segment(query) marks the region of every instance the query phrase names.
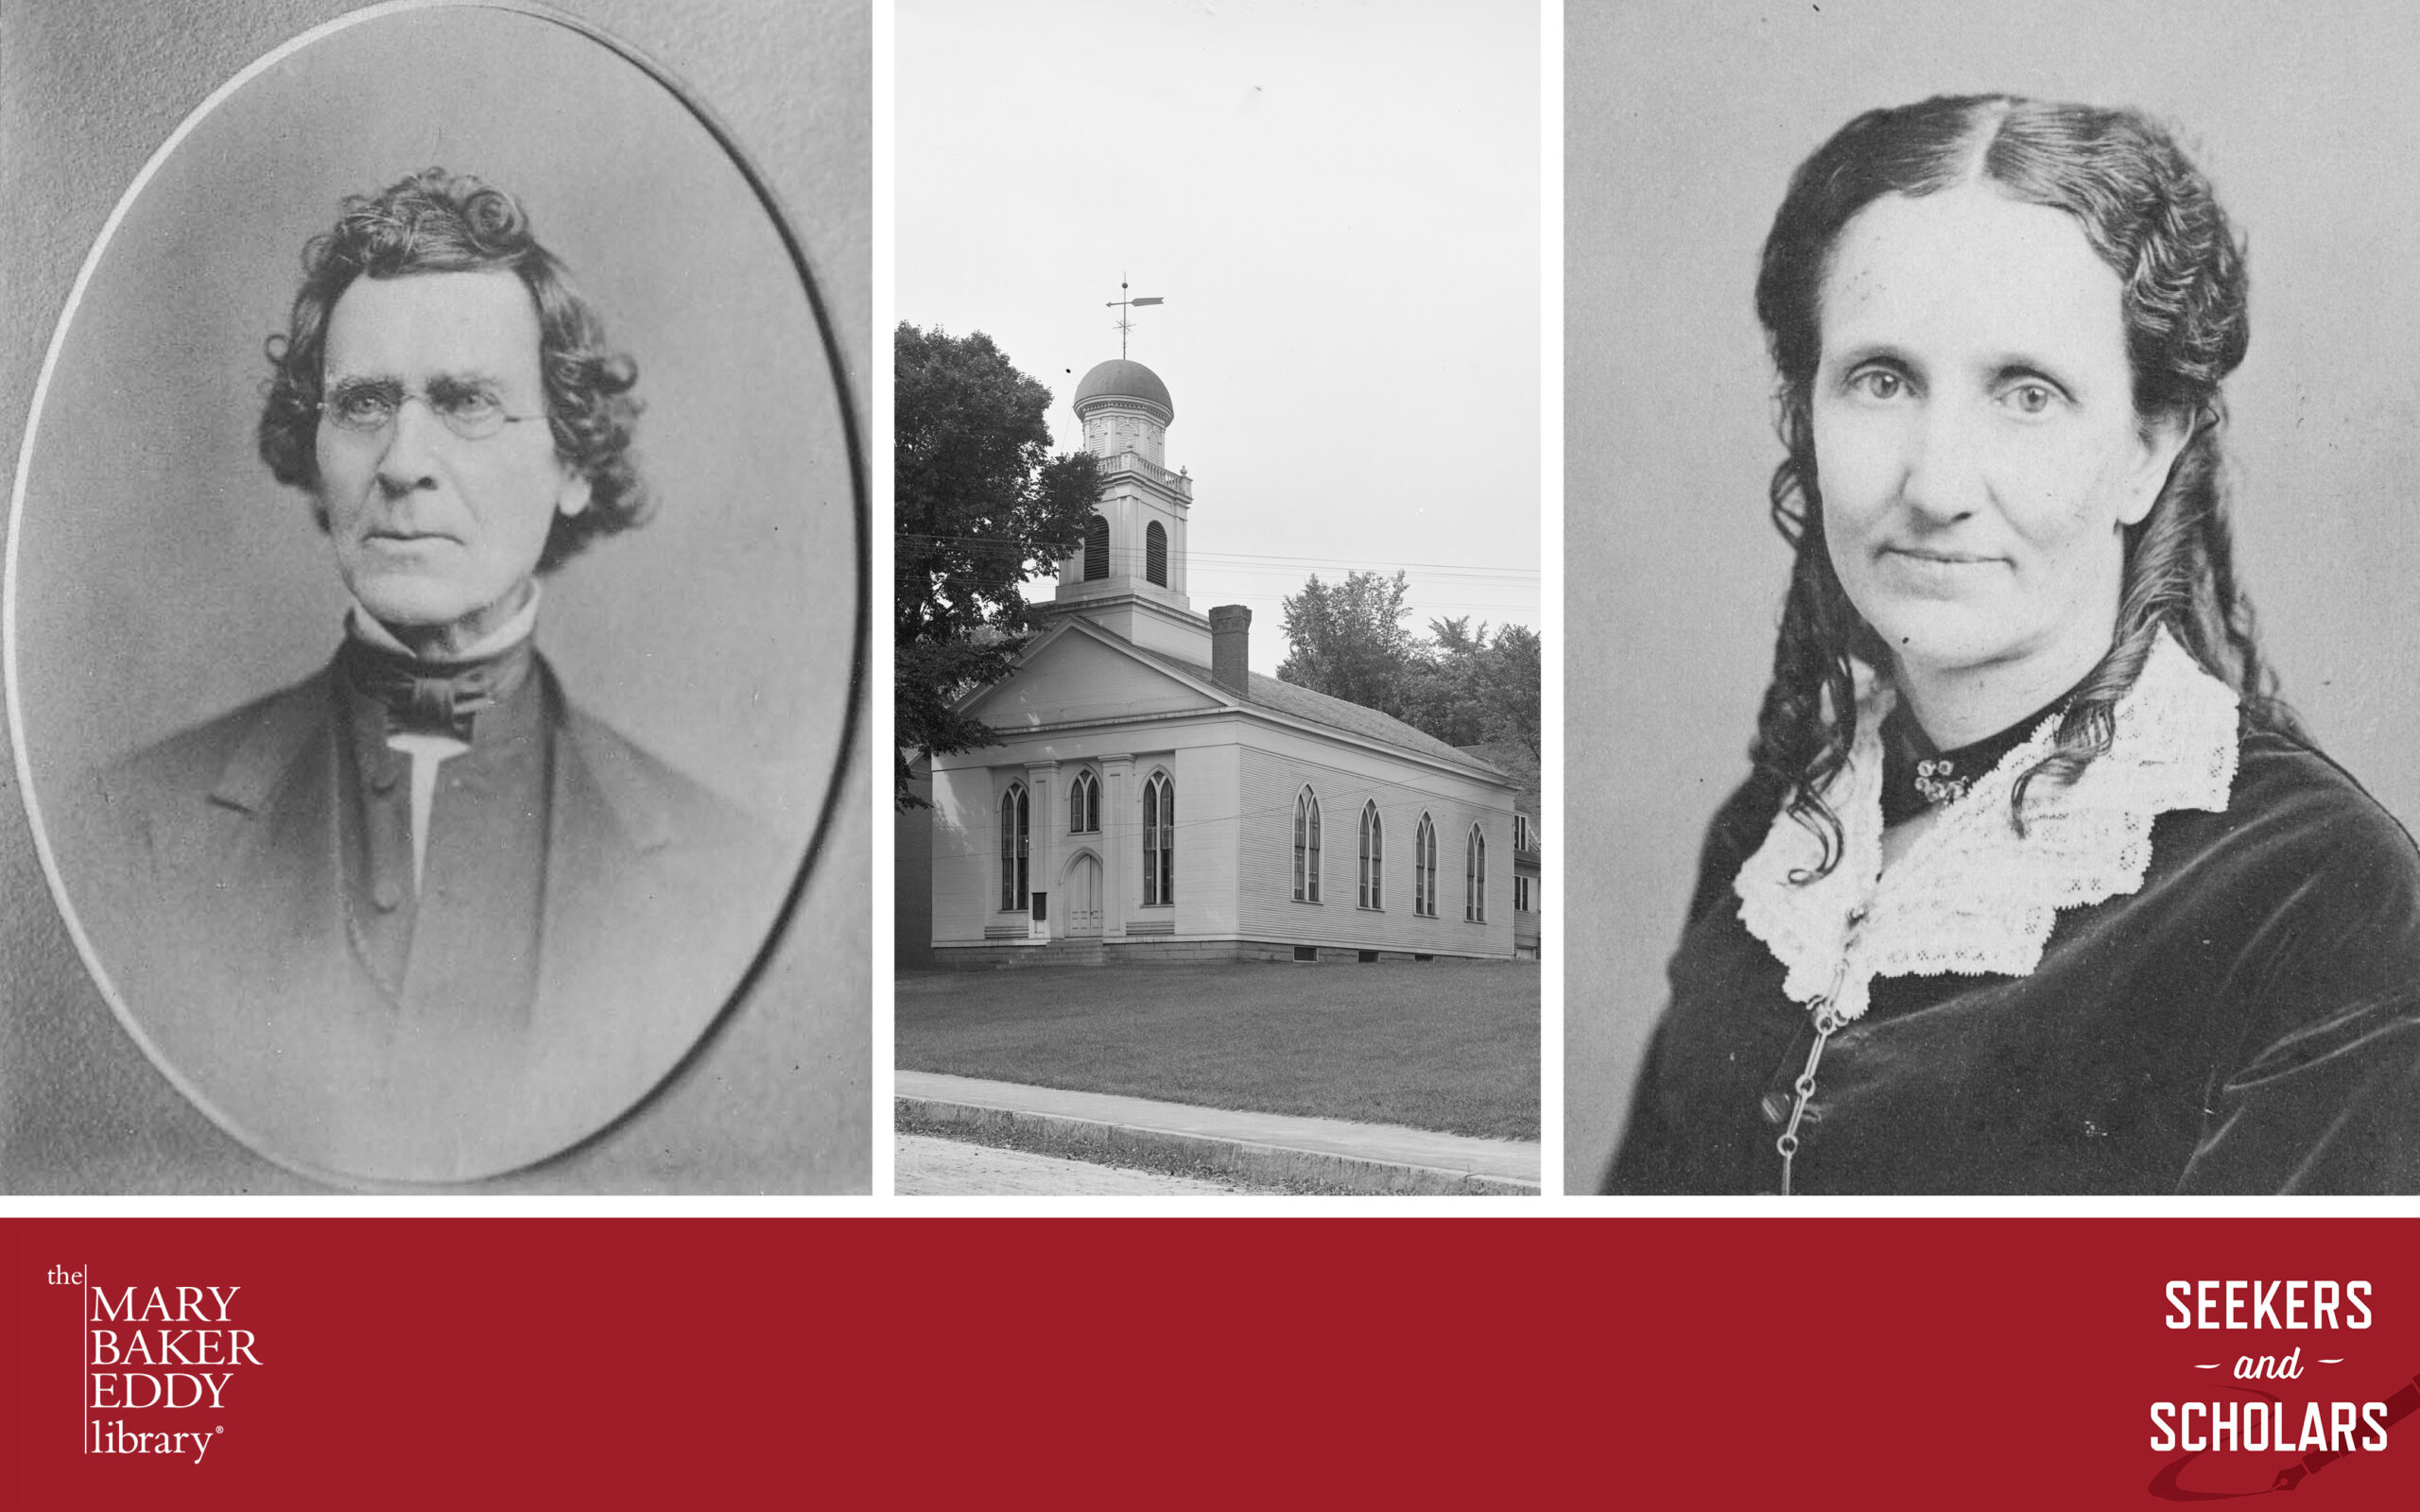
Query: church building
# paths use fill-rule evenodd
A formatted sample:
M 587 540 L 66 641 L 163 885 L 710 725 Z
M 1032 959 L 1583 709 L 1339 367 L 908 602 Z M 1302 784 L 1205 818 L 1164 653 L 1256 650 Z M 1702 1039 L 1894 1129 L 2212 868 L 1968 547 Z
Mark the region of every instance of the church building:
M 931 939 L 935 965 L 967 967 L 1049 961 L 1509 958 L 1514 955 L 1515 789 L 1497 768 L 1383 713 L 1249 671 L 1250 610 L 1231 605 L 1197 614 L 1187 594 L 1186 544 L 1193 479 L 1166 466 L 1166 433 L 1175 414 L 1167 386 L 1145 365 L 1122 359 L 1100 363 L 1080 381 L 1073 404 L 1105 485 L 1082 549 L 1061 565 L 1055 600 L 1034 610 L 1046 624 L 1007 678 L 969 694 L 959 707 L 1004 734 L 1003 743 L 932 761 Z

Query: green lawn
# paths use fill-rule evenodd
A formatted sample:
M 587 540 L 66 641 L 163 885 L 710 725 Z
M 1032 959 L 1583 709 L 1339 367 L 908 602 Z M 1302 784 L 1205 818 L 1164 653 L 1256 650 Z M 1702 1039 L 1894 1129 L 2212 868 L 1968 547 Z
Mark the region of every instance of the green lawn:
M 1501 1138 L 1539 1139 L 1540 973 L 1535 962 L 1038 968 L 902 973 L 896 983 L 896 1061 L 903 1068 L 1226 1108 L 1351 1119 Z

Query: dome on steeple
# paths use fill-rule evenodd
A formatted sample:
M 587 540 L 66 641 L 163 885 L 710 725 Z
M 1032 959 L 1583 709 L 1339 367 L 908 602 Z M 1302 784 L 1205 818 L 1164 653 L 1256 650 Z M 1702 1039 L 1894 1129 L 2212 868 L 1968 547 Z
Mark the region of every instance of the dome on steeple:
M 1101 362 L 1087 372 L 1078 387 L 1072 404 L 1080 417 L 1091 401 L 1129 401 L 1160 410 L 1158 418 L 1163 425 L 1173 421 L 1173 404 L 1165 383 L 1145 365 L 1123 358 Z

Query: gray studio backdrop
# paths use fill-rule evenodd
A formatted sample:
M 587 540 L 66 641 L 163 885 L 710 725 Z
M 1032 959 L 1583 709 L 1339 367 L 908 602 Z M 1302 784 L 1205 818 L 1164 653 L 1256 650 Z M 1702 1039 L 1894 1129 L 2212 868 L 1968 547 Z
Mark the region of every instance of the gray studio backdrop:
M 18 662 L 26 752 L 36 788 L 307 675 L 334 647 L 344 596 L 302 496 L 276 485 L 253 453 L 264 336 L 284 327 L 303 240 L 332 223 L 341 195 L 370 191 L 432 163 L 512 190 L 641 369 L 641 459 L 661 504 L 650 525 L 596 545 L 549 580 L 539 639 L 575 697 L 804 846 L 840 760 L 855 631 L 855 503 L 839 400 L 808 301 L 773 225 L 706 129 L 638 68 L 570 29 L 509 10 L 406 11 L 348 29 L 282 60 L 204 117 L 135 200 L 85 293 L 45 401 L 19 540 Z M 0 413 L 13 458 L 44 348 L 78 268 L 121 191 L 185 113 L 251 60 L 343 4 L 9 6 L 0 42 L 0 181 L 9 195 Z M 564 7 L 634 44 L 689 82 L 749 152 L 792 216 L 831 312 L 860 418 L 870 347 L 868 22 L 863 5 L 725 4 L 693 10 L 599 1 Z M 792 1075 L 742 1091 L 756 1106 L 694 1111 L 678 1177 L 608 1160 L 539 1178 L 564 1187 L 657 1182 L 798 1191 L 863 1188 L 870 1162 L 866 790 L 859 749 L 810 887 L 751 1013 L 773 1022 Z M 14 801 L 0 821 L 0 882 L 13 901 L 1 926 L 0 1186 L 112 1184 L 77 1165 L 72 1130 L 46 1122 L 44 1023 L 100 1002 L 64 942 Z
M 1771 379 L 1751 301 L 1756 256 L 1792 167 L 1855 112 L 1942 93 L 2001 91 L 2147 109 L 2178 129 L 2249 240 L 2253 321 L 2250 357 L 2228 387 L 2239 566 L 2287 696 L 2325 747 L 2410 828 L 2420 822 L 2420 688 L 2411 651 L 2420 571 L 2420 15 L 2397 4 L 1945 6 L 1927 0 L 1825 0 L 1824 5 L 1573 5 L 1566 13 L 1565 770 L 1565 1190 L 1593 1192 L 1620 1131 L 1644 1040 L 1667 997 L 1662 967 L 1676 941 L 1704 824 L 1739 780 L 1768 670 L 1789 555 L 1766 522 L 1765 485 L 1780 452 L 1772 431 Z

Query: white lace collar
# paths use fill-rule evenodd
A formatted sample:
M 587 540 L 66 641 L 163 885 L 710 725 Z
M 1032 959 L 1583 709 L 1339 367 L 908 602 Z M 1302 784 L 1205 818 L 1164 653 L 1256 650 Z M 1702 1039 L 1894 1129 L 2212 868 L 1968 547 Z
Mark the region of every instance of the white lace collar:
M 1785 991 L 1802 1004 L 1825 999 L 1843 1022 L 1863 1014 L 1874 977 L 1943 973 L 2028 975 L 2036 968 L 2059 910 L 2084 906 L 2139 889 L 2150 859 L 2152 820 L 2171 810 L 2224 811 L 2238 766 L 2238 697 L 2205 671 L 2163 628 L 2135 684 L 2116 708 L 2112 746 L 2070 785 L 2039 780 L 2028 789 L 2024 836 L 2010 822 L 2014 782 L 2051 749 L 2057 721 L 2050 717 L 1942 814 L 1886 873 L 1881 870 L 1881 722 L 1894 696 L 1885 683 L 1860 701 L 1858 733 L 1848 762 L 1823 791 L 1844 831 L 1842 855 L 1832 872 L 1802 885 L 1789 880 L 1821 866 L 1819 838 L 1783 811 L 1735 881 L 1743 923 L 1787 969 Z

